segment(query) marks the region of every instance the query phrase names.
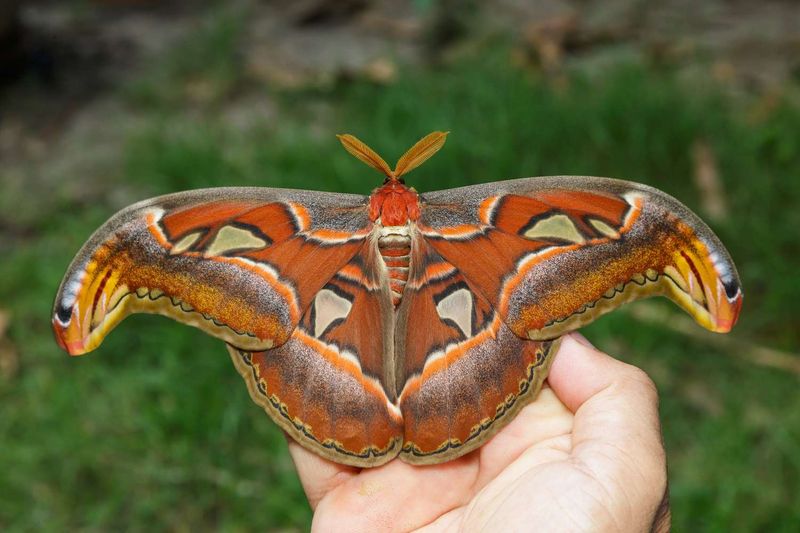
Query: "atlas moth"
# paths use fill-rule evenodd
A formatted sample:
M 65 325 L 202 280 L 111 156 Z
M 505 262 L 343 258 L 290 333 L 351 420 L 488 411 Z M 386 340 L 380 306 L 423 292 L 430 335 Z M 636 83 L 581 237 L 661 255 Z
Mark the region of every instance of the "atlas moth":
M 397 457 L 412 464 L 442 463 L 478 448 L 536 397 L 559 347 L 559 338 L 629 300 L 652 295 L 667 296 L 709 330 L 727 333 L 736 321 L 743 297 L 734 264 L 720 241 L 698 217 L 672 197 L 649 186 L 607 178 L 568 176 L 526 178 L 423 193 L 405 185 L 403 177 L 443 147 L 447 133 L 434 132 L 414 144 L 392 169 L 379 155 L 352 135 L 338 136 L 347 151 L 386 176 L 370 196 L 288 189 L 229 187 L 180 192 L 140 202 L 120 211 L 95 232 L 73 260 L 58 291 L 52 321 L 58 344 L 73 356 L 92 351 L 125 316 L 136 312 L 164 314 L 223 340 L 252 397 L 280 427 L 305 448 L 335 462 L 362 467 L 378 466 Z

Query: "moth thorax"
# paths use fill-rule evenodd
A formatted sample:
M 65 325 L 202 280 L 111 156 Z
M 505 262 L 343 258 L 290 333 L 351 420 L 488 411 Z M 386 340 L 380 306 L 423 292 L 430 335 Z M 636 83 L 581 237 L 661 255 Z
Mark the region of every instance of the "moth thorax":
M 389 285 L 391 290 L 393 303 L 396 308 L 399 304 L 408 278 L 411 248 L 411 239 L 408 226 L 385 226 L 381 228 L 378 238 L 378 245 L 380 253 L 386 267 L 389 278 Z

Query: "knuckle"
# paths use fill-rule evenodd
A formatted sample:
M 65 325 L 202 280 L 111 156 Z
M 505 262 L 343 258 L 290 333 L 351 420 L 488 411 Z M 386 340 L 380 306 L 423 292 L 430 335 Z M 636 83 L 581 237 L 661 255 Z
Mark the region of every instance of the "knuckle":
M 627 367 L 622 375 L 620 380 L 623 387 L 625 389 L 645 397 L 650 401 L 657 402 L 658 395 L 657 386 L 650 376 L 643 370 L 635 366 L 627 365 Z

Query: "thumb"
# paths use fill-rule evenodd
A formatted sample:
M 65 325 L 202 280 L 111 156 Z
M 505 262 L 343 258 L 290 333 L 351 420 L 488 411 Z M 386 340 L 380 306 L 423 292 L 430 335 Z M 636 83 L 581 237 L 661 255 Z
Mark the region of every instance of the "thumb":
M 315 510 L 320 501 L 329 493 L 358 474 L 361 469 L 338 464 L 320 457 L 304 448 L 287 435 L 287 439 L 289 451 L 298 473 L 302 485 L 312 510 Z
M 667 484 L 666 461 L 659 422 L 657 389 L 651 380 L 641 369 L 614 359 L 594 348 L 583 338 L 573 334 L 564 338 L 548 378 L 553 391 L 575 415 L 573 431 L 572 455 L 577 464 L 604 486 L 609 494 L 622 501 L 609 502 L 609 509 L 616 509 L 625 515 L 619 517 L 621 523 L 641 523 L 644 529 L 648 529 L 664 496 Z M 640 510 L 648 510 L 646 517 Z

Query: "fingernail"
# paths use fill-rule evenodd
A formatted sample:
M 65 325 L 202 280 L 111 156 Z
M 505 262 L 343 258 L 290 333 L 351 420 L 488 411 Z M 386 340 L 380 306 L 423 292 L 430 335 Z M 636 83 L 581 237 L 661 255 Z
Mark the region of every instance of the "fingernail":
M 584 336 L 578 332 L 572 332 L 570 335 L 579 343 L 586 347 L 596 350 L 596 347 Z

